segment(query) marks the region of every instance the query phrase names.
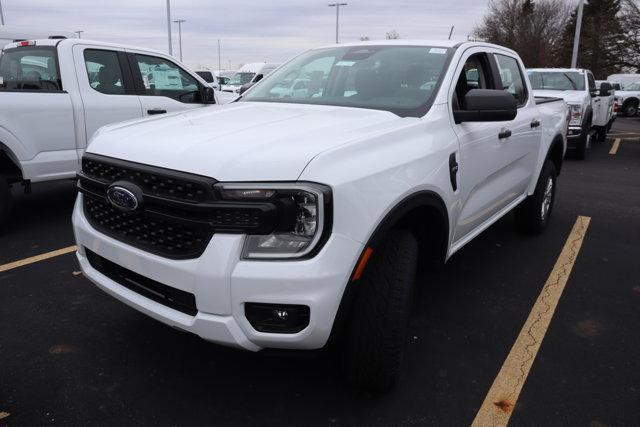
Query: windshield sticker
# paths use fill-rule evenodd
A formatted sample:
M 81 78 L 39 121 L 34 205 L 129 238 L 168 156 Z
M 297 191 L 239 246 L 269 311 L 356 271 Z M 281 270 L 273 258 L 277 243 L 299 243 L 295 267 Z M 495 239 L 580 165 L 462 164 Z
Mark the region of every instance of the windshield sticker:
M 335 64 L 335 66 L 352 67 L 355 63 L 355 61 L 340 61 Z
M 434 54 L 445 54 L 447 53 L 447 49 L 443 48 L 431 48 L 429 52 L 429 53 Z

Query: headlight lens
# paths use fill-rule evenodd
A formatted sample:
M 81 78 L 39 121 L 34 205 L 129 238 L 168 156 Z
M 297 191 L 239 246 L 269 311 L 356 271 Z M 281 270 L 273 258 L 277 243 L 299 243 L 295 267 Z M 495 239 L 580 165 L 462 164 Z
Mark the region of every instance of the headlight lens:
M 579 104 L 569 104 L 569 106 L 571 110 L 571 117 L 569 125 L 572 126 L 581 126 L 582 124 L 582 106 Z
M 326 230 L 331 190 L 325 186 L 310 183 L 292 184 L 253 184 L 236 183 L 232 184 L 217 184 L 216 188 L 223 199 L 246 202 L 251 201 L 272 202 L 278 207 L 278 225 L 275 231 L 267 235 L 247 235 L 242 254 L 242 259 L 259 259 L 300 258 L 306 256 L 316 248 Z

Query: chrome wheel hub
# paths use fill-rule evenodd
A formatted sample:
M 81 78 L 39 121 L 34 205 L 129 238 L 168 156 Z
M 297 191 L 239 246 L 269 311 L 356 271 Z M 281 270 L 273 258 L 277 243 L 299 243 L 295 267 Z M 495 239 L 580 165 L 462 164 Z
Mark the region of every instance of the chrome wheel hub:
M 554 183 L 552 177 L 548 177 L 544 192 L 541 209 L 541 218 L 544 222 L 551 208 L 552 201 L 553 197 Z

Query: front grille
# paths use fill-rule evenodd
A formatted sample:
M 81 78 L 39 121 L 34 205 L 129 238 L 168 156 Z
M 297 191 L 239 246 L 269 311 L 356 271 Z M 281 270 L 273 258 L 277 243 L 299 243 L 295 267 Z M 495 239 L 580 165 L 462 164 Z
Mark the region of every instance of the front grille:
M 191 293 L 174 288 L 148 278 L 118 265 L 108 260 L 85 248 L 85 254 L 91 266 L 105 276 L 117 283 L 143 296 L 173 309 L 192 316 L 196 315 L 198 311 L 196 305 L 195 296 Z
M 105 160 L 96 158 L 96 156 L 86 155 L 82 162 L 82 170 L 85 175 L 101 182 L 110 184 L 117 181 L 124 180 L 134 183 L 141 187 L 146 194 L 173 200 L 192 202 L 200 202 L 212 199 L 212 185 L 215 180 L 204 177 L 143 165 L 139 165 L 114 159 Z
M 116 209 L 107 201 L 89 196 L 84 196 L 84 213 L 91 225 L 98 230 L 116 239 L 152 253 L 169 258 L 180 259 L 197 258 L 203 253 L 213 234 L 211 228 L 205 225 L 201 226 L 186 225 L 157 218 L 150 218 L 143 213 L 125 212 Z

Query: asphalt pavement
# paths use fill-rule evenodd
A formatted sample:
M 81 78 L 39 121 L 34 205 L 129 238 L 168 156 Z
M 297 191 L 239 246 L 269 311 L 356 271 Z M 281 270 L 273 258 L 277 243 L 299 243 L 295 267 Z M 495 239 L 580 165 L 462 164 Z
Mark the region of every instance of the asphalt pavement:
M 509 214 L 452 257 L 442 271 L 420 275 L 400 384 L 391 392 L 382 396 L 355 390 L 343 381 L 332 359 L 317 353 L 242 352 L 214 345 L 150 319 L 105 294 L 79 274 L 75 255 L 71 253 L 0 272 L 0 425 L 279 425 L 471 425 L 541 292 L 579 215 L 592 218 L 585 238 L 541 346 L 511 414 L 510 425 L 640 426 L 640 119 L 619 119 L 608 142 L 594 145 L 586 161 L 566 160 L 560 177 L 556 203 L 549 229 L 540 237 L 523 237 L 514 231 L 514 218 Z M 18 195 L 12 223 L 0 237 L 0 265 L 74 245 L 70 219 L 75 192 L 73 181 L 35 187 L 31 196 Z M 618 137 L 617 151 L 610 154 Z

